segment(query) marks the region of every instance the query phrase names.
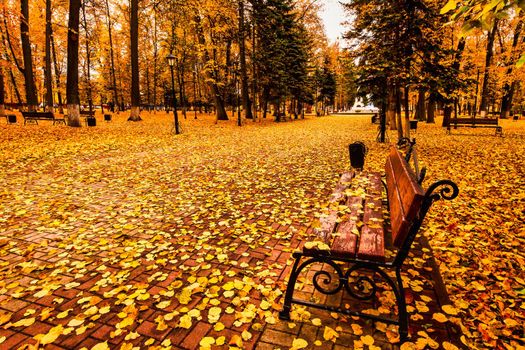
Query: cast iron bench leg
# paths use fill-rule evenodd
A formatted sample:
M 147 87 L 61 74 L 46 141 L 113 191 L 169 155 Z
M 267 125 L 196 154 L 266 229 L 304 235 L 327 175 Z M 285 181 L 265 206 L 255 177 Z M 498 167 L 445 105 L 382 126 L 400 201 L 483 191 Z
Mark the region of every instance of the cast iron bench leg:
M 408 338 L 408 315 L 406 307 L 405 291 L 403 286 L 400 268 L 399 266 L 396 270 L 396 275 L 399 292 L 400 297 L 398 301 L 399 326 L 399 331 L 401 343 L 405 342 Z
M 302 255 L 301 253 L 296 253 L 292 255 L 295 259 L 295 260 L 290 276 L 287 286 L 284 302 L 283 309 L 279 313 L 279 319 L 284 320 L 290 321 L 291 302 L 293 295 L 295 284 L 299 274 L 298 268 Z

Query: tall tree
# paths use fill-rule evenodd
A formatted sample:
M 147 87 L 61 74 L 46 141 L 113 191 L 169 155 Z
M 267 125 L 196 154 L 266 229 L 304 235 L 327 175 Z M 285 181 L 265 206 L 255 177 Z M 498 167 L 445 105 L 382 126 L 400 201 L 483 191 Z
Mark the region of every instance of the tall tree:
M 352 0 L 344 7 L 355 17 L 345 37 L 352 40 L 351 44 L 355 51 L 355 56 L 359 58 L 359 76 L 358 83 L 361 95 L 371 95 L 378 105 L 383 105 L 382 101 L 386 101 L 387 114 L 390 118 L 391 127 L 396 124 L 399 136 L 407 135 L 401 131 L 400 118 L 394 123 L 395 110 L 400 111 L 400 103 L 404 99 L 405 121 L 408 117 L 408 97 L 411 87 L 428 88 L 432 96 L 445 100 L 454 94 L 460 84 L 460 78 L 450 61 L 451 50 L 445 46 L 446 42 L 443 27 L 447 19 L 439 13 L 440 7 L 436 2 L 421 0 L 399 0 L 386 2 L 379 0 Z M 399 90 L 404 87 L 405 96 L 402 100 Z M 386 85 L 387 89 L 382 88 Z
M 482 118 L 486 116 L 487 112 L 488 103 L 489 95 L 489 85 L 490 69 L 493 53 L 493 49 L 495 37 L 498 27 L 499 20 L 497 17 L 493 22 L 491 30 L 488 33 L 487 38 L 487 42 L 485 64 L 483 79 L 481 96 L 480 109 L 480 114 Z
M 238 3 L 239 19 L 239 50 L 240 66 L 241 88 L 241 92 L 243 109 L 246 119 L 253 119 L 253 117 L 249 95 L 248 77 L 247 73 L 246 54 L 245 38 L 246 34 L 245 29 L 245 21 L 244 0 L 240 0 Z
M 510 114 L 512 107 L 514 94 L 518 81 L 517 79 L 514 79 L 513 74 L 515 64 L 516 56 L 516 50 L 521 37 L 522 43 L 525 39 L 522 35 L 523 25 L 524 23 L 521 17 L 518 22 L 514 31 L 513 39 L 511 48 L 509 58 L 506 63 L 507 66 L 506 71 L 506 79 L 503 89 L 503 97 L 502 99 L 500 117 L 503 118 L 508 118 Z
M 131 0 L 130 19 L 130 40 L 131 62 L 131 112 L 128 120 L 133 121 L 138 121 L 142 120 L 140 116 L 140 87 L 139 82 L 140 78 L 139 74 L 138 47 L 138 0 Z
M 0 67 L 0 116 L 5 116 L 5 92 L 4 71 L 3 67 Z
M 66 93 L 68 112 L 67 125 L 74 127 L 81 127 L 79 114 L 80 108 L 79 90 L 78 86 L 79 80 L 79 72 L 78 68 L 79 62 L 79 23 L 81 0 L 69 0 L 68 40 L 67 41 L 67 72 Z
M 255 59 L 258 69 L 258 84 L 262 89 L 263 119 L 266 114 L 267 104 L 271 102 L 274 106 L 276 121 L 280 121 L 282 116 L 285 112 L 283 105 L 287 98 L 293 95 L 304 100 L 304 91 L 299 89 L 306 88 L 305 83 L 307 76 L 307 66 L 308 62 L 307 55 L 308 38 L 304 36 L 304 28 L 298 20 L 292 1 L 288 0 L 270 0 L 266 1 L 252 1 L 253 15 L 256 25 L 257 40 L 259 49 L 255 54 Z
M 194 18 L 195 28 L 196 33 L 198 41 L 203 52 L 205 63 L 208 66 L 206 70 L 207 80 L 212 92 L 213 97 L 215 104 L 216 112 L 216 116 L 217 120 L 229 120 L 225 107 L 224 102 L 219 86 L 219 80 L 217 64 L 212 61 L 212 57 L 209 52 L 206 45 L 206 40 L 203 29 L 201 16 L 197 14 Z
M 1 35 L 1 41 L 2 51 L 0 57 L 8 63 L 5 67 L 1 67 L 3 75 L 6 70 L 9 74 L 9 79 L 12 86 L 18 102 L 20 104 L 22 103 L 22 99 L 18 88 L 17 83 L 12 70 L 10 66 L 11 60 L 7 48 L 8 34 L 7 28 L 6 13 L 3 1 L 0 4 L 2 7 L 3 22 L 4 26 L 0 29 Z M 14 58 L 15 64 L 19 68 L 20 68 L 17 61 L 15 56 Z M 5 99 L 5 84 L 4 86 L 4 101 Z
M 89 110 L 92 111 L 93 109 L 93 102 L 91 80 L 91 62 L 90 37 L 86 12 L 87 1 L 85 0 L 82 5 L 83 24 L 85 37 L 86 73 L 87 98 L 88 102 Z
M 36 87 L 34 79 L 31 44 L 29 36 L 29 7 L 28 0 L 21 0 L 20 3 L 21 7 L 20 26 L 20 31 L 24 65 L 24 70 L 23 68 L 26 96 L 26 101 L 29 110 L 35 110 L 38 105 L 38 101 Z
M 52 70 L 51 61 L 51 39 L 52 33 L 51 14 L 52 16 L 51 0 L 46 0 L 46 9 L 45 15 L 46 19 L 45 42 L 45 81 L 46 93 L 45 97 L 46 101 L 46 110 L 53 112 L 54 107 L 53 94 Z
M 61 70 L 59 66 L 56 49 L 55 46 L 55 40 L 53 34 L 51 36 L 51 46 L 53 57 L 53 61 L 55 76 L 55 81 L 57 89 L 58 106 L 60 114 L 61 113 L 63 113 L 63 104 L 62 93 L 61 78 L 60 80 L 61 74 Z
M 322 69 L 320 72 L 319 81 L 320 91 L 319 98 L 321 101 L 323 108 L 323 114 L 326 114 L 326 108 L 330 105 L 334 105 L 337 86 L 336 85 L 336 80 L 335 75 L 330 66 L 330 62 L 328 56 L 324 61 Z
M 109 4 L 109 0 L 105 0 L 106 15 L 108 31 L 110 60 L 111 89 L 113 93 L 113 108 L 118 108 L 119 104 L 117 84 L 116 80 L 115 65 L 114 53 L 113 44 L 113 36 L 112 23 L 110 9 Z

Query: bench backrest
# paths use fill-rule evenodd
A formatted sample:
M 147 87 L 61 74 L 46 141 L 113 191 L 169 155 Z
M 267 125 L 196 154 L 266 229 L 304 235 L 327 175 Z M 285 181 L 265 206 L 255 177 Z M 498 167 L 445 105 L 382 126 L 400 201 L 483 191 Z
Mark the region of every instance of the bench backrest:
M 450 123 L 457 124 L 470 124 L 489 125 L 498 125 L 498 118 L 452 118 Z
M 52 112 L 42 112 L 26 111 L 22 111 L 22 115 L 25 117 L 33 118 L 50 119 L 54 119 L 54 116 Z
M 392 235 L 392 239 L 395 246 L 399 248 L 405 240 L 413 223 L 417 218 L 425 196 L 425 193 L 417 181 L 415 176 L 402 155 L 394 146 L 392 146 L 386 164 L 386 174 L 387 192 L 389 204 Z

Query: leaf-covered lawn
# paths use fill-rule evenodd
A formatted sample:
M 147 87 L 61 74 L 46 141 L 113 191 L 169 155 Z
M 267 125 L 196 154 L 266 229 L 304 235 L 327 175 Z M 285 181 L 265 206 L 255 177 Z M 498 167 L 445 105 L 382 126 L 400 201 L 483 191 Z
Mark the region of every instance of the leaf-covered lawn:
M 184 134 L 175 137 L 170 131 L 171 117 L 161 113 L 154 115 L 144 114 L 142 123 L 126 123 L 124 115 L 94 128 L 75 129 L 59 126 L 0 126 L 0 167 L 3 177 L 0 193 L 0 347 L 16 348 L 26 344 L 53 344 L 63 348 L 175 348 L 224 347 L 253 348 L 266 327 L 280 325 L 277 315 L 289 270 L 289 254 L 309 238 L 307 232 L 322 210 L 342 171 L 348 167 L 348 143 L 362 139 L 370 147 L 366 165 L 381 170 L 389 147 L 375 142 L 376 130 L 367 117 L 324 117 L 284 123 L 248 123 L 240 129 L 233 121 L 214 124 L 208 115 L 184 121 Z M 460 197 L 431 209 L 426 230 L 453 304 L 433 316 L 439 322 L 452 322 L 461 327 L 468 347 L 488 348 L 524 345 L 525 289 L 524 262 L 525 180 L 524 176 L 525 122 L 502 121 L 505 138 L 495 137 L 492 129 L 457 129 L 450 137 L 437 125 L 420 125 L 417 135 L 419 158 L 428 168 L 427 185 L 438 178 L 450 178 L 460 186 Z M 332 327 L 327 314 L 325 320 L 312 317 L 307 321 L 319 329 L 316 339 L 291 338 L 288 347 L 300 348 L 321 346 L 326 349 L 343 331 L 355 336 L 351 346 L 374 347 L 374 338 L 351 319 L 343 329 Z M 414 347 L 436 346 L 422 334 L 412 334 Z M 418 297 L 412 315 L 424 310 L 425 298 Z M 388 339 L 396 337 L 378 325 Z

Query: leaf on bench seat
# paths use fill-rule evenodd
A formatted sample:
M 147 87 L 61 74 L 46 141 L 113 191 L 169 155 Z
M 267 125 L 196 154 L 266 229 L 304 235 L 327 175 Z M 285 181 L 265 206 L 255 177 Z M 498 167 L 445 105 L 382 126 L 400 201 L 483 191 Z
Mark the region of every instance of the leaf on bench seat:
M 326 251 L 330 251 L 330 248 L 326 243 L 318 241 L 309 241 L 304 244 L 304 248 L 308 249 L 312 249 L 317 248 L 315 249 Z
M 371 173 L 368 175 L 370 182 L 367 188 L 367 197 L 365 202 L 363 219 L 364 225 L 361 230 L 361 234 L 357 256 L 363 259 L 368 259 L 380 261 L 384 261 L 385 257 L 384 227 L 378 223 L 382 220 L 382 201 L 381 196 L 382 186 L 380 174 L 376 173 Z
M 337 218 L 337 211 L 333 210 L 327 215 L 329 216 L 321 217 L 320 220 L 320 227 L 314 229 L 314 231 L 321 239 L 327 241 L 330 237 L 330 235 L 334 230 L 336 224 Z
M 363 198 L 359 196 L 354 197 L 349 197 L 346 203 L 346 207 L 350 209 L 350 215 L 345 217 L 343 221 L 338 225 L 336 232 L 337 235 L 332 242 L 332 250 L 333 254 L 347 256 L 355 257 L 359 232 L 357 224 L 359 220 L 359 215 L 358 214 L 362 207 Z

